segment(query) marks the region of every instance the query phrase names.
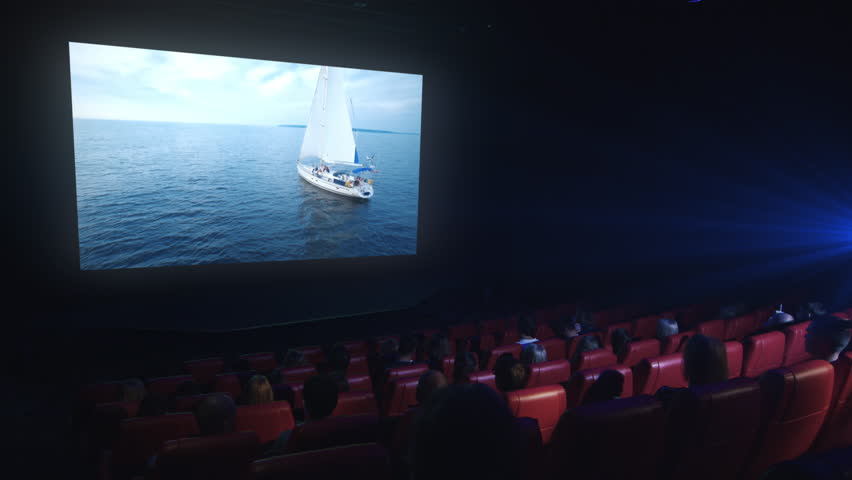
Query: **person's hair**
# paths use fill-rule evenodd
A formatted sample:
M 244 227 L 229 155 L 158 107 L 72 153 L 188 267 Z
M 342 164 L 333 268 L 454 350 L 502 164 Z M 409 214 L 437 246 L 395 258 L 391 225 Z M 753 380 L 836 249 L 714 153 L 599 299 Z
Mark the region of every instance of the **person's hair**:
M 193 380 L 187 380 L 181 383 L 180 383 L 175 392 L 175 396 L 186 396 L 197 395 L 201 393 L 200 389 L 197 383 Z
M 806 307 L 808 312 L 813 316 L 827 315 L 828 311 L 822 302 L 816 301 L 811 301 L 813 302 L 808 302 Z
M 519 452 L 523 451 L 522 437 L 518 424 L 505 402 L 496 391 L 482 384 L 453 385 L 435 392 L 421 408 L 412 425 L 412 439 L 410 463 L 413 480 L 432 480 L 438 478 L 450 480 L 458 480 L 474 478 L 487 478 L 491 480 L 512 480 L 523 477 L 523 460 Z M 471 462 L 470 458 L 488 458 L 487 462 Z
M 274 400 L 274 396 L 272 388 L 267 378 L 262 375 L 255 375 L 250 378 L 247 386 L 246 405 L 256 405 L 270 402 Z
M 270 385 L 277 385 L 283 383 L 284 378 L 279 368 L 276 368 L 271 371 L 265 374 L 266 377 Z
M 476 371 L 478 366 L 476 358 L 472 352 L 458 352 L 455 357 L 453 377 L 453 383 L 467 383 L 469 375 Z
M 596 350 L 602 348 L 601 342 L 596 335 L 588 335 L 581 338 L 578 343 L 575 355 L 578 356 L 582 353 L 587 351 Z
M 807 333 L 805 346 L 808 353 L 818 358 L 827 360 L 843 351 L 849 345 L 852 338 L 852 322 L 833 315 L 818 315 L 812 319 L 810 324 L 807 329 Z
M 709 384 L 722 382 L 727 380 L 729 376 L 727 354 L 724 344 L 718 339 L 700 334 L 696 334 L 689 338 L 684 348 L 683 359 L 684 376 L 691 386 Z
M 596 381 L 590 386 L 583 399 L 583 405 L 616 399 L 622 395 L 625 377 L 619 372 L 615 370 L 607 370 L 602 372 Z
M 596 329 L 596 326 L 593 314 L 589 311 L 581 308 L 578 308 L 575 314 L 572 319 L 572 323 L 580 324 L 582 331 L 591 331 Z
M 420 376 L 416 390 L 416 401 L 421 405 L 426 402 L 431 395 L 436 391 L 447 386 L 447 381 L 443 373 L 433 370 L 428 370 Z
M 677 321 L 671 318 L 661 318 L 657 321 L 656 332 L 656 337 L 661 340 L 666 337 L 679 334 L 679 327 Z
M 623 328 L 617 328 L 613 330 L 611 337 L 611 341 L 614 353 L 618 356 L 625 354 L 632 339 L 631 335 Z M 593 337 L 584 337 L 588 339 Z
M 400 356 L 404 356 L 412 354 L 415 352 L 417 344 L 416 339 L 411 335 L 401 335 L 400 340 L 398 348 L 398 352 Z
M 298 350 L 292 349 L 288 349 L 285 354 L 283 360 L 282 366 L 285 368 L 290 368 L 302 366 L 306 365 L 308 363 L 304 353 Z
M 338 343 L 331 347 L 329 354 L 329 359 L 328 364 L 330 369 L 334 371 L 341 371 L 345 372 L 348 368 L 351 360 L 351 356 L 349 351 L 342 343 Z
M 136 416 L 141 417 L 147 417 L 164 415 L 168 412 L 169 406 L 169 401 L 166 396 L 156 393 L 148 392 L 142 400 L 139 405 Z
M 142 401 L 146 395 L 146 389 L 144 384 L 141 379 L 135 378 L 131 378 L 123 381 L 122 384 L 122 393 L 123 401 L 130 402 Z
M 427 352 L 429 357 L 433 359 L 442 359 L 450 354 L 450 346 L 448 337 L 442 333 L 436 333 L 431 337 L 427 343 Z
M 500 390 L 505 392 L 523 389 L 526 385 L 529 373 L 526 365 L 513 357 L 509 360 L 502 362 L 495 370 L 495 382 Z
M 772 328 L 781 326 L 789 324 L 795 322 L 795 318 L 791 314 L 783 312 L 776 312 L 767 320 L 763 326 L 763 328 Z
M 305 409 L 311 420 L 320 420 L 329 416 L 337 406 L 339 390 L 337 384 L 333 379 L 326 375 L 315 375 L 304 382 L 303 395 Z
M 536 323 L 534 318 L 531 313 L 524 313 L 520 315 L 518 322 L 518 331 L 522 336 L 535 337 L 536 331 Z
M 229 395 L 222 393 L 216 393 L 205 396 L 201 401 L 196 408 L 195 414 L 199 429 L 200 434 L 204 436 L 221 434 L 234 432 L 235 427 L 236 407 L 232 399 Z
M 543 362 L 547 361 L 547 356 L 546 349 L 541 343 L 536 342 L 525 345 L 522 350 L 520 357 L 522 363 L 529 365 L 535 363 Z

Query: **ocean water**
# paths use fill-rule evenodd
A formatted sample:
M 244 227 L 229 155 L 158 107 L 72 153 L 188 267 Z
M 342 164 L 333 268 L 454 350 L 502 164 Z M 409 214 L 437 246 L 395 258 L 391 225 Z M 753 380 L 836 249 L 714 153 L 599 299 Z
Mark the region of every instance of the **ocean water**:
M 367 201 L 344 197 L 316 188 L 300 178 L 295 168 L 304 128 L 170 123 L 74 119 L 74 133 L 78 220 L 81 268 L 85 270 L 276 261 L 416 254 L 420 135 L 356 132 L 359 157 L 375 153 L 378 172 L 372 175 L 375 196 Z

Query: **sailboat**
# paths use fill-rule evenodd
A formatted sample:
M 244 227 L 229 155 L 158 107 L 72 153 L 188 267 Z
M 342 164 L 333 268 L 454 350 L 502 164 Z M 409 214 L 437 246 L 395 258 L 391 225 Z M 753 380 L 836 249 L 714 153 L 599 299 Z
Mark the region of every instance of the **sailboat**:
M 372 165 L 364 165 L 359 158 L 352 126 L 352 120 L 348 102 L 344 90 L 344 78 L 342 69 L 333 67 L 322 66 L 319 75 L 306 129 L 297 163 L 297 168 L 300 176 L 309 183 L 330 192 L 345 196 L 366 199 L 373 197 L 372 180 L 358 175 L 373 170 Z

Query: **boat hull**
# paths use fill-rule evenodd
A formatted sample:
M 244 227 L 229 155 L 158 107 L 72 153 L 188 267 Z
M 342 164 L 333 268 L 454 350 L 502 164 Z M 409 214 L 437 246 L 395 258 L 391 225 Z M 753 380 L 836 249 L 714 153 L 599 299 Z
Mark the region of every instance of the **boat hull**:
M 372 187 L 368 185 L 361 187 L 349 187 L 338 185 L 326 179 L 315 176 L 312 172 L 312 167 L 300 164 L 297 167 L 299 174 L 302 179 L 315 186 L 324 190 L 340 195 L 354 198 L 367 199 L 372 198 L 373 192 Z

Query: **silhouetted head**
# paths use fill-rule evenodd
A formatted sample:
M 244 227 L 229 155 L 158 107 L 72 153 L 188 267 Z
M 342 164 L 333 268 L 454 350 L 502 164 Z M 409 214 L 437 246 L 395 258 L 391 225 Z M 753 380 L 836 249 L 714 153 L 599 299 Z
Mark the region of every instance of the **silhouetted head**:
M 307 359 L 301 351 L 292 349 L 290 349 L 284 354 L 283 365 L 281 365 L 285 368 L 291 368 L 308 365 Z
M 339 343 L 332 347 L 329 353 L 329 368 L 334 371 L 346 371 L 348 368 L 351 360 L 351 356 L 349 350 L 343 344 Z
M 411 335 L 404 335 L 400 337 L 400 341 L 398 349 L 398 352 L 400 360 L 410 360 L 415 352 L 417 345 L 416 339 Z
M 577 347 L 576 354 L 578 356 L 582 353 L 587 351 L 596 350 L 602 348 L 601 342 L 596 335 L 590 335 L 579 338 L 579 342 Z
M 247 385 L 246 404 L 251 405 L 261 404 L 271 402 L 274 400 L 274 396 L 272 388 L 267 378 L 263 375 L 254 375 L 249 380 Z
M 784 325 L 793 323 L 795 319 L 791 314 L 783 312 L 776 312 L 764 323 L 763 328 L 772 328 L 784 326 Z
M 200 434 L 204 436 L 228 433 L 235 431 L 236 406 L 230 396 L 222 393 L 216 393 L 204 397 L 198 405 L 195 414 L 199 429 Z
M 142 380 L 138 378 L 132 378 L 122 381 L 122 391 L 123 401 L 128 402 L 141 402 L 146 395 L 146 389 Z
M 438 390 L 447 386 L 447 381 L 443 373 L 433 370 L 428 370 L 420 376 L 416 391 L 416 397 L 418 404 L 422 405 L 429 399 L 432 394 Z
M 689 338 L 684 349 L 683 357 L 684 375 L 690 386 L 702 385 L 722 382 L 728 380 L 729 374 L 726 350 L 723 343 L 718 339 L 700 334 L 696 334 Z
M 625 354 L 627 351 L 628 347 L 632 340 L 631 336 L 626 329 L 621 328 L 617 328 L 613 330 L 611 340 L 613 348 L 613 352 L 618 356 Z
M 449 355 L 450 355 L 450 346 L 448 337 L 442 333 L 436 333 L 431 337 L 427 343 L 427 350 L 429 358 L 435 360 L 440 360 Z
M 169 401 L 167 397 L 163 395 L 150 392 L 148 392 L 140 403 L 137 413 L 137 417 L 147 417 L 165 415 L 168 411 L 169 405 Z
M 661 340 L 666 337 L 679 334 L 679 328 L 678 324 L 674 319 L 670 318 L 660 318 L 657 323 L 656 330 L 656 338 Z
M 319 375 L 309 378 L 304 384 L 303 395 L 306 414 L 309 419 L 314 421 L 323 419 L 327 417 L 333 412 L 337 405 L 339 392 L 337 384 L 333 379 L 325 375 Z
M 534 318 L 531 313 L 525 313 L 520 315 L 518 322 L 518 331 L 522 337 L 534 338 L 536 333 L 536 323 Z
M 834 362 L 838 358 L 840 353 L 849 345 L 852 334 L 852 322 L 833 315 L 820 315 L 813 318 L 808 326 L 805 341 L 805 345 L 806 351 L 814 358 Z
M 495 382 L 498 388 L 505 392 L 517 390 L 525 388 L 528 378 L 528 374 L 527 366 L 512 356 L 510 360 L 504 361 L 495 367 Z
M 468 380 L 468 376 L 476 371 L 478 367 L 476 358 L 472 352 L 458 352 L 455 358 L 453 378 L 453 383 L 467 383 Z
M 527 365 L 547 361 L 547 355 L 546 348 L 541 344 L 537 342 L 533 343 L 530 343 L 524 346 L 520 356 L 521 362 Z
M 514 417 L 503 399 L 492 389 L 482 384 L 451 385 L 438 391 L 424 404 L 413 425 L 412 464 L 412 480 L 432 480 L 436 479 L 467 480 L 474 478 L 487 478 L 491 480 L 505 480 L 523 478 L 522 437 Z M 482 461 L 472 461 L 472 459 L 485 459 Z
M 606 370 L 600 374 L 598 378 L 587 391 L 583 399 L 583 405 L 612 400 L 618 398 L 622 395 L 624 383 L 624 376 L 619 372 L 615 370 Z

